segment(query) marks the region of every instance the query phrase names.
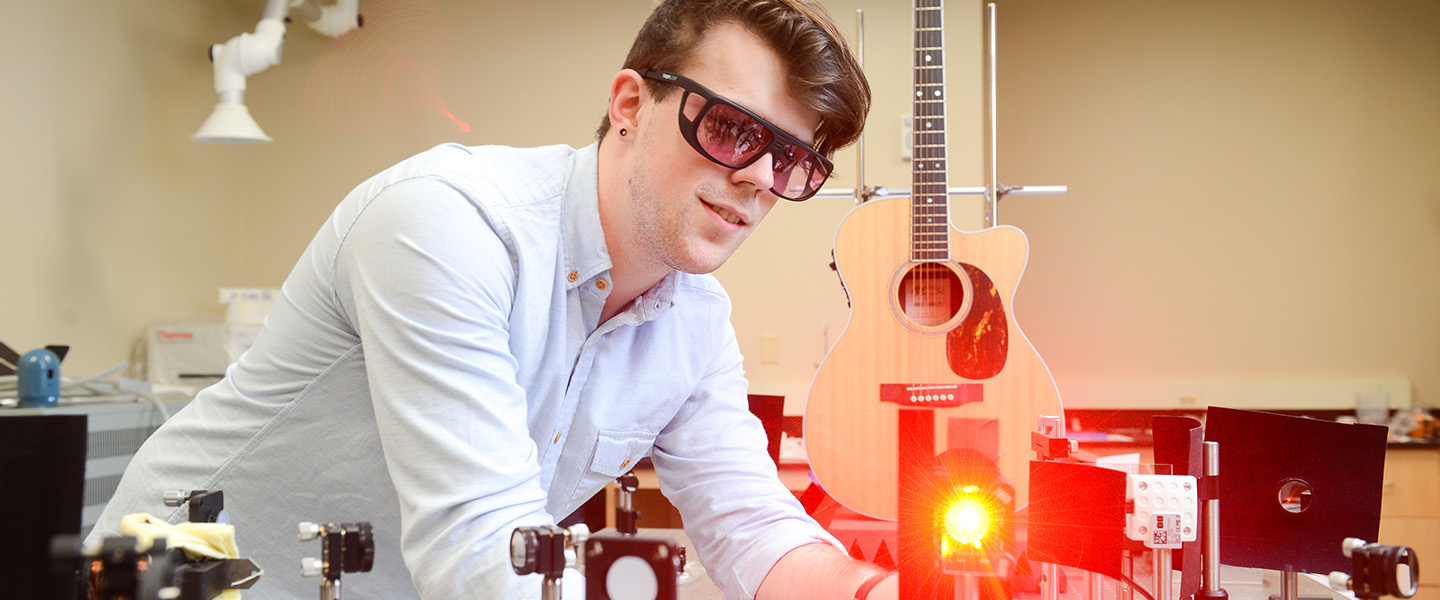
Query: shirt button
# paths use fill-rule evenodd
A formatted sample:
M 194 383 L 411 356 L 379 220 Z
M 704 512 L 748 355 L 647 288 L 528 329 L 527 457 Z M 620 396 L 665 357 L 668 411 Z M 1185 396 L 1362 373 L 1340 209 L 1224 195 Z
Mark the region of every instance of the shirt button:
M 605 290 L 608 286 L 607 280 L 602 279 L 596 280 L 596 287 L 601 290 Z
M 554 440 L 554 444 L 559 442 L 561 437 L 561 433 L 557 433 Z
M 621 468 L 627 468 L 630 463 L 631 462 L 629 458 L 627 458 L 622 461 L 621 465 Z
M 569 282 L 574 282 L 578 280 L 578 272 L 573 271 L 568 274 L 567 278 Z

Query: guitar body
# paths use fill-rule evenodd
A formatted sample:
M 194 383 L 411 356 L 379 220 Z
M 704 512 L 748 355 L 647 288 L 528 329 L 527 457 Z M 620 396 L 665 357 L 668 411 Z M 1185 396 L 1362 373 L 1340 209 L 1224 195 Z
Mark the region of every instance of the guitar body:
M 912 210 L 907 198 L 889 198 L 862 203 L 844 219 L 836 235 L 836 266 L 851 302 L 852 318 L 816 374 L 806 408 L 803 431 L 811 467 L 821 486 L 841 504 L 862 514 L 881 519 L 897 519 L 897 423 L 902 404 L 881 400 L 882 387 L 944 388 L 964 390 L 964 399 L 936 405 L 936 454 L 955 446 L 997 455 L 999 473 L 1015 487 L 1017 508 L 1027 502 L 1031 436 L 1038 414 L 1064 417 L 1059 395 L 1048 369 L 1015 323 L 1011 301 L 1027 260 L 1028 244 L 1021 230 L 1006 225 L 971 233 L 943 227 L 949 243 L 948 260 L 918 262 L 900 234 L 912 226 Z M 928 303 L 908 297 L 931 288 L 943 288 Z

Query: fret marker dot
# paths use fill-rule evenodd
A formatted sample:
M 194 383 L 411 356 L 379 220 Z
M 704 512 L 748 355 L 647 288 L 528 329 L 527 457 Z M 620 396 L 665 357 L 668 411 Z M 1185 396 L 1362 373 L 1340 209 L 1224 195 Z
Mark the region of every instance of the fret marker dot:
M 922 97 L 923 95 L 923 91 L 917 90 L 916 92 L 916 96 L 918 97 Z
M 937 97 L 939 97 L 941 94 L 940 90 L 936 90 L 933 94 Z
M 927 129 L 932 128 L 932 122 L 928 121 L 926 121 L 925 126 Z
M 931 61 L 932 60 L 932 56 L 928 54 L 926 55 L 925 55 L 924 59 L 927 63 Z

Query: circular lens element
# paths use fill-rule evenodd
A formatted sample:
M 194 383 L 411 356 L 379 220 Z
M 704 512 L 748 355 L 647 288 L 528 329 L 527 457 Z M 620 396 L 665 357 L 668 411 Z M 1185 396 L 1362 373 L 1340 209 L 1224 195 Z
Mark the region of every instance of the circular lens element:
M 624 556 L 614 560 L 606 574 L 606 592 L 611 600 L 653 600 L 658 597 L 659 583 L 654 571 L 648 562 L 638 556 Z
M 1407 547 L 1399 547 L 1396 552 L 1393 582 L 1393 588 L 1389 593 L 1401 598 L 1410 598 L 1418 592 L 1418 559 L 1414 551 Z
M 1397 565 L 1396 578 L 1396 588 L 1402 598 L 1407 598 L 1414 595 L 1417 590 L 1416 585 L 1416 581 L 1412 574 L 1412 570 L 1408 564 Z
M 531 532 L 523 529 L 517 529 L 512 533 L 511 544 L 511 560 L 513 569 L 519 574 L 523 575 L 533 573 L 536 567 L 533 553 L 537 543 Z

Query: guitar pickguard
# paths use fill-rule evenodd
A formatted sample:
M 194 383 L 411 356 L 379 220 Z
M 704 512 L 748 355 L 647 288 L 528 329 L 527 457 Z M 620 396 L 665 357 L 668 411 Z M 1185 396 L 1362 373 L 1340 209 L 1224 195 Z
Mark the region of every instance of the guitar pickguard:
M 1004 368 L 1008 354 L 1008 325 L 1005 308 L 999 291 L 986 273 L 976 266 L 962 263 L 961 266 L 969 277 L 973 291 L 973 299 L 968 315 L 958 326 L 947 334 L 946 352 L 949 365 L 956 375 L 971 380 L 985 380 L 997 376 Z

